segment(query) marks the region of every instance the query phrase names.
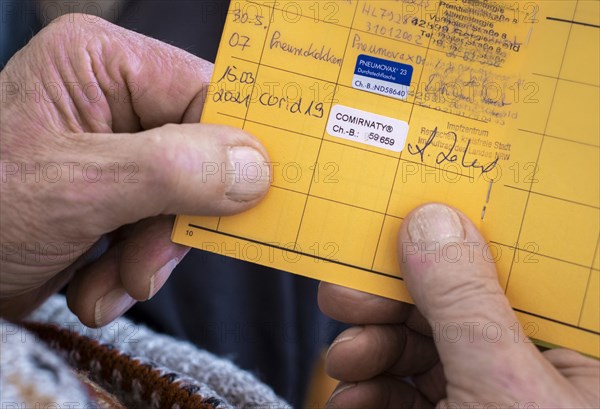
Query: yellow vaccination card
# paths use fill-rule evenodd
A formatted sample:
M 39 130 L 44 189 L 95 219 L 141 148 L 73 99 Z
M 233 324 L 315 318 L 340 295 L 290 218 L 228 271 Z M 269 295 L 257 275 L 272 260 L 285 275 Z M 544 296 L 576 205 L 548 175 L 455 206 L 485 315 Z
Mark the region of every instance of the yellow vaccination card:
M 228 217 L 178 216 L 173 233 L 174 242 L 399 300 L 411 302 L 396 261 L 396 233 L 404 217 L 416 206 L 431 201 L 444 202 L 463 211 L 480 227 L 490 244 L 481 250 L 485 258 L 496 262 L 500 281 L 527 334 L 541 343 L 571 348 L 592 356 L 600 357 L 600 234 L 599 40 L 600 4 L 597 0 L 520 1 L 510 0 L 400 0 L 254 1 L 232 0 L 211 84 L 207 94 L 202 121 L 239 127 L 260 138 L 272 160 L 272 188 L 262 203 L 244 214 Z

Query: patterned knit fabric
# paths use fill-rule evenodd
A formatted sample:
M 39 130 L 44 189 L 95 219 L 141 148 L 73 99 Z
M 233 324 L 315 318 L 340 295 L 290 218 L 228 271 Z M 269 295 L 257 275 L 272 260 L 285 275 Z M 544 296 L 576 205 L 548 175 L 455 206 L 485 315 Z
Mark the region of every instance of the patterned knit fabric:
M 118 407 L 118 402 L 130 408 L 243 408 L 286 409 L 291 407 L 251 374 L 238 368 L 230 362 L 198 349 L 191 344 L 162 335 L 124 319 L 120 319 L 100 329 L 91 329 L 83 326 L 67 308 L 64 297 L 55 295 L 30 316 L 22 326 L 0 320 L 0 407 L 5 408 L 87 408 Z

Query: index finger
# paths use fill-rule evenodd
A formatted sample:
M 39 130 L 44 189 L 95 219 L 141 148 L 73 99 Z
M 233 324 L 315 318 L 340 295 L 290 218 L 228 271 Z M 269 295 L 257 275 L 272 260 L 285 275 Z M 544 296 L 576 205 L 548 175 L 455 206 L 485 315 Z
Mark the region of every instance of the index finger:
M 47 127 L 57 132 L 130 133 L 151 129 L 170 123 L 199 122 L 204 98 L 212 73 L 213 65 L 185 51 L 151 38 L 125 29 L 97 17 L 78 14 L 69 14 L 56 19 L 33 38 L 27 47 L 28 52 L 18 52 L 2 71 L 8 82 L 19 84 L 24 81 L 38 81 L 52 85 L 52 95 L 39 101 L 23 100 L 16 93 L 9 102 L 20 110 L 25 109 L 30 115 L 45 116 L 49 112 L 57 113 L 57 120 L 48 122 L 46 117 L 40 118 Z M 45 104 L 45 110 L 31 104 Z
M 411 329 L 424 335 L 431 335 L 431 329 L 429 325 L 414 305 L 409 304 L 348 288 L 321 281 L 318 292 L 318 303 L 322 312 L 334 319 L 350 324 L 358 325 L 377 324 L 404 324 Z

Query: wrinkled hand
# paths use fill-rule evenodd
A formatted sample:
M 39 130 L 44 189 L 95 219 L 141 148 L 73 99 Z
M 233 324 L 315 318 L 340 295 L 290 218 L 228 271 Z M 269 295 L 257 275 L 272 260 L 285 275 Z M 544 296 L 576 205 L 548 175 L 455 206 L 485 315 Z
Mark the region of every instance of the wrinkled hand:
M 156 293 L 189 248 L 170 243 L 172 214 L 223 215 L 240 212 L 256 204 L 267 191 L 270 179 L 267 154 L 258 141 L 243 131 L 221 126 L 198 125 L 204 98 L 213 65 L 176 48 L 118 27 L 92 16 L 68 15 L 56 20 L 31 40 L 29 44 L 12 58 L 0 74 L 1 87 L 1 236 L 0 315 L 14 319 L 21 317 L 70 280 L 68 295 L 69 306 L 85 324 L 92 326 L 104 325 L 119 316 L 137 300 L 146 300 Z
M 399 233 L 398 248 L 402 274 L 416 307 L 322 282 L 319 292 L 319 303 L 322 310 L 333 318 L 356 325 L 339 335 L 328 351 L 325 367 L 331 376 L 342 381 L 329 400 L 332 408 L 495 408 L 529 409 L 540 408 L 600 408 L 600 366 L 598 361 L 568 350 L 550 350 L 542 353 L 527 339 L 498 282 L 494 263 L 485 260 L 482 250 L 485 241 L 472 223 L 463 215 L 448 207 L 438 204 L 430 204 L 413 211 L 404 221 Z

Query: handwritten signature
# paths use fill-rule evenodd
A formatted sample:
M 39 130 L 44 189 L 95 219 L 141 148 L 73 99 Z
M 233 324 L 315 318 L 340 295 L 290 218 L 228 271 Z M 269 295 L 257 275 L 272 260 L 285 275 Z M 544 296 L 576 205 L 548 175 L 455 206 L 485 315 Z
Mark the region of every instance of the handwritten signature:
M 471 144 L 471 139 L 469 139 L 460 158 L 460 163 L 463 167 L 477 169 L 483 174 L 490 172 L 498 165 L 500 159 L 497 154 L 495 160 L 487 164 L 479 164 L 477 159 L 470 161 L 467 157 L 469 148 Z M 436 164 L 440 165 L 446 162 L 449 163 L 454 163 L 459 161 L 459 155 L 454 152 L 457 144 L 458 138 L 457 134 L 453 132 L 448 132 L 448 134 L 452 139 L 452 145 L 448 150 L 439 152 L 436 157 Z M 423 146 L 408 144 L 407 147 L 408 152 L 412 155 L 419 155 L 421 162 L 424 162 L 427 150 L 433 143 L 438 135 L 438 128 L 436 127 L 432 132 L 428 139 Z

